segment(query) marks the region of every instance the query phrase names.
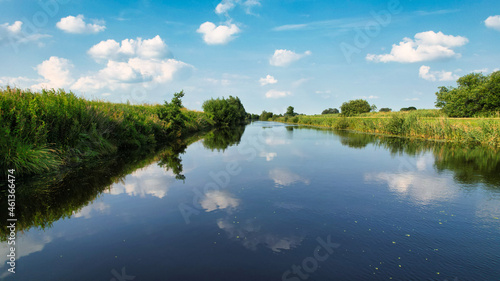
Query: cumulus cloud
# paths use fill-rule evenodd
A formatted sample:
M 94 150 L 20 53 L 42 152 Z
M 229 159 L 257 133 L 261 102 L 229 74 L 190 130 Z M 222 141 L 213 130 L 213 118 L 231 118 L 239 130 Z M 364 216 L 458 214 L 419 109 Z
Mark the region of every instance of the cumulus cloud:
M 280 98 L 285 97 L 291 95 L 291 93 L 287 91 L 270 90 L 265 94 L 266 98 Z
M 43 77 L 43 82 L 42 82 L 31 87 L 37 89 L 46 88 L 63 88 L 68 86 L 72 84 L 74 80 L 71 73 L 71 69 L 73 68 L 73 64 L 69 60 L 53 56 L 44 61 L 35 68 L 39 75 Z
M 394 62 L 409 63 L 425 61 L 430 61 L 449 58 L 460 57 L 460 54 L 456 53 L 453 48 L 462 46 L 468 43 L 468 39 L 464 37 L 460 36 L 446 35 L 441 32 L 436 33 L 433 31 L 428 31 L 424 32 L 418 33 L 414 36 L 414 39 L 409 38 L 405 38 L 398 45 L 394 44 L 390 53 L 381 55 L 369 54 L 365 57 L 368 61 L 379 62 Z
M 35 42 L 45 38 L 52 37 L 46 34 L 34 33 L 30 34 L 22 31 L 23 21 L 16 21 L 12 24 L 6 23 L 0 25 L 0 44 L 11 44 L 15 47 L 20 43 L 26 43 Z
M 277 80 L 273 77 L 274 76 L 268 75 L 264 78 L 260 78 L 259 81 L 262 87 L 263 86 L 271 84 L 275 84 L 279 81 Z
M 312 55 L 310 51 L 307 51 L 303 54 L 298 54 L 292 51 L 284 49 L 276 49 L 274 53 L 269 62 L 271 64 L 270 65 L 283 67 L 287 66 L 296 61 L 306 56 Z
M 63 18 L 56 24 L 56 27 L 68 33 L 80 34 L 89 33 L 98 33 L 104 31 L 106 28 L 103 21 L 93 20 L 92 19 L 93 23 L 86 23 L 83 15 L 77 15 L 76 17 L 70 16 Z
M 96 75 L 84 76 L 78 79 L 71 89 L 84 91 L 87 90 L 97 90 L 107 87 L 113 89 L 120 88 L 120 83 L 127 83 L 150 82 L 163 83 L 172 81 L 175 75 L 184 69 L 192 69 L 192 66 L 181 61 L 173 59 L 158 60 L 154 59 L 131 58 L 126 62 L 109 61 L 104 69 L 100 70 Z
M 491 16 L 487 18 L 484 22 L 486 26 L 486 27 L 498 30 L 499 32 L 500 30 L 500 15 L 494 15 L 496 16 Z
M 97 60 L 115 60 L 124 59 L 132 57 L 136 57 L 148 59 L 161 58 L 168 54 L 167 46 L 160 36 L 158 35 L 153 38 L 144 40 L 139 37 L 136 39 L 125 39 L 120 43 L 112 39 L 100 42 L 89 49 L 88 54 Z
M 450 71 L 451 72 L 443 71 L 445 70 L 439 71 L 431 71 L 429 66 L 422 65 L 419 70 L 419 77 L 429 81 L 453 81 L 458 80 L 459 76 Z
M 225 44 L 232 40 L 235 37 L 233 36 L 241 31 L 235 24 L 221 25 L 217 26 L 211 22 L 206 22 L 201 24 L 197 31 L 203 35 L 203 39 L 205 43 L 210 45 Z

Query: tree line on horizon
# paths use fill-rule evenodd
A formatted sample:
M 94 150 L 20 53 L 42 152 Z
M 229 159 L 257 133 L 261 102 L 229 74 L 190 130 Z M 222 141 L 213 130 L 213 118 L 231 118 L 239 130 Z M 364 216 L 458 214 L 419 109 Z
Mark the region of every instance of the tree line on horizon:
M 460 77 L 457 81 L 458 87 L 449 87 L 441 86 L 436 94 L 436 107 L 440 108 L 448 117 L 463 117 L 486 116 L 500 111 L 500 70 L 487 75 L 480 73 L 471 73 Z M 333 114 L 338 114 L 342 116 L 349 117 L 370 112 L 377 112 L 377 106 L 373 104 L 371 106 L 365 99 L 356 99 L 345 102 L 341 105 L 340 110 L 336 108 L 328 108 L 322 111 L 320 115 Z M 303 115 L 294 112 L 294 107 L 289 106 L 285 114 L 275 114 L 264 110 L 260 115 L 250 114 L 248 119 L 266 121 L 275 117 L 292 117 L 298 115 Z M 414 111 L 418 109 L 413 106 L 400 108 L 400 112 Z M 380 112 L 392 112 L 392 108 L 384 107 L 378 110 Z

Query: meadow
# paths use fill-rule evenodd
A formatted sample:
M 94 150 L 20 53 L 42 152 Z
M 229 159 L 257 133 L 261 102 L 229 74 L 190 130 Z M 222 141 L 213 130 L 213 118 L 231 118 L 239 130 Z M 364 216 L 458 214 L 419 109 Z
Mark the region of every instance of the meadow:
M 288 123 L 332 128 L 337 129 L 404 137 L 408 138 L 427 139 L 431 140 L 455 142 L 470 145 L 485 145 L 493 147 L 500 147 L 500 119 L 498 113 L 492 117 L 462 118 L 449 118 L 440 110 L 414 110 L 416 111 L 396 112 L 377 112 L 365 113 L 351 117 L 345 117 L 340 114 L 313 115 L 309 116 L 304 115 L 277 117 L 272 118 L 273 121 Z
M 17 174 L 38 174 L 78 165 L 86 161 L 113 155 L 122 150 L 136 149 L 168 142 L 191 133 L 211 128 L 215 123 L 203 112 L 192 111 L 182 108 L 175 118 L 160 118 L 160 112 L 169 106 L 156 104 L 147 104 L 137 105 L 113 103 L 100 100 L 88 100 L 62 90 L 44 90 L 37 92 L 8 87 L 0 91 L 0 144 L 0 169 L 15 169 Z

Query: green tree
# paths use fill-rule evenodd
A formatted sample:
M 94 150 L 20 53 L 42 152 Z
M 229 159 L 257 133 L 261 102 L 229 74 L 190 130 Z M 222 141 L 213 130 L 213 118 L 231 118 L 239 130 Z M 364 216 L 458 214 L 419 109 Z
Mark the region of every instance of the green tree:
M 259 118 L 260 121 L 267 121 L 273 117 L 273 113 L 272 112 L 268 112 L 264 110 L 261 114 Z
M 331 108 L 323 110 L 321 114 L 338 114 L 339 112 L 340 111 L 336 108 Z
M 458 87 L 439 87 L 439 90 L 436 94 L 437 97 L 436 106 L 442 108 L 445 113 L 451 117 L 471 117 L 478 114 L 482 114 L 500 111 L 500 71 L 496 71 L 486 76 L 480 73 L 472 73 L 459 78 L 457 81 Z
M 210 118 L 214 121 L 216 126 L 221 127 L 226 127 L 244 123 L 246 118 L 247 114 L 239 98 L 230 96 L 228 99 L 223 98 L 211 99 L 204 102 L 202 106 L 204 112 L 208 114 Z
M 417 110 L 417 108 L 413 106 L 412 106 L 405 108 L 401 108 L 400 111 L 410 111 Z
M 172 135 L 176 137 L 180 136 L 182 130 L 185 128 L 186 116 L 182 114 L 181 109 L 183 108 L 182 104 L 182 100 L 181 100 L 184 95 L 184 91 L 178 92 L 180 93 L 175 93 L 170 103 L 165 100 L 164 106 L 160 107 L 157 114 L 160 119 L 167 122 L 167 126 L 170 130 Z
M 295 111 L 294 113 L 294 108 L 293 106 L 289 106 L 287 109 L 286 114 L 285 112 L 285 116 L 287 116 L 291 117 L 296 115 Z
M 365 100 L 361 99 L 358 99 L 354 100 L 350 100 L 349 102 L 345 102 L 342 104 L 341 109 L 342 115 L 347 116 L 353 116 L 358 114 L 370 112 L 372 108 L 371 107 L 369 103 Z
M 390 112 L 393 110 L 390 108 L 382 108 L 378 111 L 381 112 Z

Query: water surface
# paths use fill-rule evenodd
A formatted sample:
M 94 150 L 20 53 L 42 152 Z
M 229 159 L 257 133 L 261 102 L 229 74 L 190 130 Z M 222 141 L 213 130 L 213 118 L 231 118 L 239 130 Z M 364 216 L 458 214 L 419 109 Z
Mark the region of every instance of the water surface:
M 195 136 L 158 151 L 148 151 L 106 160 L 91 167 L 27 182 L 18 186 L 18 220 L 16 274 L 7 273 L 7 242 L 0 242 L 1 280 L 338 280 L 498 280 L 500 272 L 500 156 L 490 149 L 478 147 L 466 149 L 443 143 L 413 141 L 369 135 L 293 126 L 269 122 L 257 122 L 234 130 L 211 132 L 204 136 Z M 4 197 L 0 206 L 7 210 Z M 6 221 L 6 214 L 2 211 L 2 221 Z

